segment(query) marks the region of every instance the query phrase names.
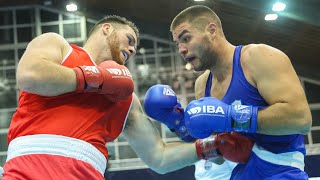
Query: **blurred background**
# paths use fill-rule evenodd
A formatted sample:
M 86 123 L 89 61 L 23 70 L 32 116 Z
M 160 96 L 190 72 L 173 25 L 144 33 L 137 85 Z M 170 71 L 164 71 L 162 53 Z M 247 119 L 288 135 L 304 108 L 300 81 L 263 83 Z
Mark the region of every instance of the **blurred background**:
M 16 84 L 15 74 L 17 64 L 27 45 L 35 37 L 46 32 L 57 32 L 66 38 L 68 42 L 82 46 L 85 41 L 89 31 L 96 21 L 107 15 L 114 14 L 126 17 L 136 23 L 141 32 L 141 40 L 136 56 L 126 64 L 133 75 L 135 83 L 135 92 L 143 104 L 144 94 L 148 88 L 157 83 L 168 84 L 172 86 L 184 107 L 194 98 L 194 81 L 201 73 L 194 72 L 189 64 L 185 63 L 178 54 L 169 30 L 170 23 L 177 13 L 189 6 L 197 4 L 207 5 L 215 11 L 221 19 L 223 28 L 228 41 L 235 45 L 254 43 L 264 43 L 275 47 L 286 53 L 291 60 L 305 90 L 313 117 L 313 126 L 311 132 L 304 137 L 307 149 L 306 170 L 311 177 L 320 176 L 319 168 L 320 164 L 320 55 L 320 0 L 306 0 L 302 1 L 294 0 L 207 0 L 203 1 L 185 0 L 79 0 L 70 1 L 46 0 L 0 0 L 0 167 L 4 164 L 6 158 L 7 144 L 7 134 L 11 117 L 17 106 L 17 101 L 19 90 Z M 107 144 L 110 154 L 108 173 L 109 179 L 122 179 L 130 177 L 137 179 L 143 178 L 152 179 L 193 179 L 194 168 L 192 166 L 164 175 L 159 175 L 150 170 L 137 156 L 121 135 L 116 141 Z M 162 136 L 163 140 L 167 142 L 179 140 L 166 127 L 154 122 Z

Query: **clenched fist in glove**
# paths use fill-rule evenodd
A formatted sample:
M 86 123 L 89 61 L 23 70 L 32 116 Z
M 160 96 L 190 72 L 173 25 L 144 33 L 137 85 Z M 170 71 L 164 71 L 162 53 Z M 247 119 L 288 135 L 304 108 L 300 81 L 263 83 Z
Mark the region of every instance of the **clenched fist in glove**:
M 180 139 L 186 142 L 190 142 L 195 140 L 189 133 L 186 128 L 184 122 L 184 111 L 179 102 L 175 93 L 170 86 L 166 85 L 158 84 L 149 88 L 145 96 L 144 105 L 144 109 L 147 115 L 152 118 L 166 125 L 171 131 L 175 132 Z
M 243 105 L 229 105 L 225 103 L 220 100 L 213 97 L 205 97 L 198 100 L 194 100 L 190 102 L 186 108 L 185 117 L 185 123 L 188 130 L 193 137 L 198 138 L 205 138 L 209 136 L 215 132 L 232 132 L 230 131 L 253 133 L 257 131 L 257 125 L 258 107 Z
M 220 156 L 223 156 L 224 158 L 234 162 L 242 163 L 246 163 L 249 159 L 254 142 L 254 141 L 246 137 L 241 135 L 234 132 L 230 132 L 232 133 L 220 133 L 216 135 L 213 135 L 207 138 L 203 139 L 198 139 L 196 142 L 196 147 L 197 155 L 199 159 L 204 159 L 208 160 L 213 159 Z
M 115 61 L 109 60 L 111 61 L 105 61 L 101 63 L 97 66 L 80 66 L 73 68 L 76 74 L 77 78 L 77 88 L 76 92 L 80 93 L 83 92 L 85 93 L 90 92 L 96 93 L 103 94 L 107 97 L 113 101 L 119 101 L 128 98 L 133 93 L 134 87 L 132 77 L 129 71 L 125 66 L 117 64 Z

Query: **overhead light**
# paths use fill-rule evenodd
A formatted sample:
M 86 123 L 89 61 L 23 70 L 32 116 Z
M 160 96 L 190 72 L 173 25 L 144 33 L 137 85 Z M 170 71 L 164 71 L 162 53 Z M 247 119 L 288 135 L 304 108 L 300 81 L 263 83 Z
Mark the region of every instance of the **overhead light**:
M 146 53 L 146 49 L 142 47 L 142 48 L 139 49 L 139 53 L 141 54 L 145 54 Z
M 141 64 L 137 66 L 137 68 L 139 71 L 142 77 L 148 77 L 149 75 L 149 65 L 143 64 Z
M 198 2 L 204 1 L 206 0 L 195 0 L 193 1 Z
M 276 20 L 278 17 L 278 15 L 276 14 L 268 14 L 265 16 L 265 20 L 268 21 Z
M 186 71 L 187 70 L 191 70 L 192 69 L 192 65 L 189 63 L 188 62 L 185 66 Z
M 71 4 L 67 4 L 66 7 L 67 11 L 72 11 L 70 12 L 77 11 L 77 5 L 74 3 L 69 3 Z
M 281 2 L 277 2 L 273 5 L 272 10 L 275 11 L 283 11 L 285 9 L 286 5 L 286 4 Z

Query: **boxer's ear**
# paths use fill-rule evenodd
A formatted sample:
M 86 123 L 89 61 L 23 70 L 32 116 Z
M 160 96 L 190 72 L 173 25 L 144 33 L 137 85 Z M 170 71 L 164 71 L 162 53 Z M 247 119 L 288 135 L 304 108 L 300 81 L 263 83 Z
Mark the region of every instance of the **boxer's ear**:
M 215 23 L 209 23 L 207 27 L 208 32 L 212 35 L 215 36 L 217 33 L 217 27 Z
M 114 31 L 114 26 L 113 28 L 112 24 L 108 23 L 104 23 L 103 25 L 102 23 L 102 28 L 103 34 L 108 36 L 109 35 Z

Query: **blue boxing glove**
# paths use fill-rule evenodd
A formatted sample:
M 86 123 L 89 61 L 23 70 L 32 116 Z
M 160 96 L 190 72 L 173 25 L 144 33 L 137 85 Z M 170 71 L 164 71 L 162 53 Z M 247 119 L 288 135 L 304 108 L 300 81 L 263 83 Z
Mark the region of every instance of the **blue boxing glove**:
M 233 131 L 240 132 L 255 133 L 257 129 L 257 120 L 258 108 L 253 106 L 239 105 L 228 105 L 221 101 L 215 98 L 211 97 L 205 97 L 198 100 L 194 100 L 190 102 L 186 108 L 185 116 L 185 123 L 190 135 L 196 138 L 204 138 L 209 137 L 212 133 L 217 132 L 229 132 Z
M 152 118 L 164 124 L 173 132 L 175 132 L 180 139 L 186 142 L 191 142 L 196 140 L 190 135 L 185 126 L 184 119 L 184 110 L 181 106 L 180 102 L 179 102 L 175 93 L 170 86 L 166 85 L 157 84 L 149 88 L 145 96 L 144 105 L 144 109 L 147 115 Z

